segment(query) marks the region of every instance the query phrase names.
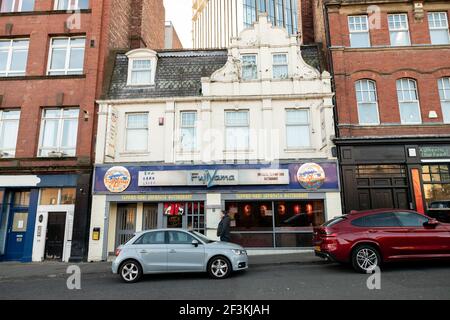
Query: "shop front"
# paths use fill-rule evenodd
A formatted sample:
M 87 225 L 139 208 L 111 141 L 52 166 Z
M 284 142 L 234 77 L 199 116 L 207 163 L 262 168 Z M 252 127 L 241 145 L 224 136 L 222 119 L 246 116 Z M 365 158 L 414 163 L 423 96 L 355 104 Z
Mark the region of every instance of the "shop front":
M 415 139 L 399 139 L 394 140 L 390 139 L 364 140 L 346 140 L 336 141 L 339 148 L 344 202 L 344 211 L 388 208 L 411 209 L 437 218 L 443 221 L 450 221 L 450 142 L 445 139 L 436 140 L 431 138 Z
M 0 176 L 0 261 L 18 261 L 25 262 L 49 260 L 63 261 L 68 262 L 71 255 L 72 236 L 78 175 L 51 175 L 17 176 Z
M 321 224 L 330 218 L 341 214 L 337 163 L 333 161 L 311 161 L 309 162 L 276 164 L 277 166 L 254 164 L 175 166 L 116 166 L 100 165 L 95 168 L 95 175 L 89 250 L 89 261 L 105 260 L 112 255 L 117 247 L 130 239 L 134 233 L 144 230 L 160 228 L 176 228 L 193 229 L 215 239 L 221 210 L 227 210 L 231 217 L 232 242 L 238 243 L 249 248 L 287 248 L 310 247 L 313 227 Z

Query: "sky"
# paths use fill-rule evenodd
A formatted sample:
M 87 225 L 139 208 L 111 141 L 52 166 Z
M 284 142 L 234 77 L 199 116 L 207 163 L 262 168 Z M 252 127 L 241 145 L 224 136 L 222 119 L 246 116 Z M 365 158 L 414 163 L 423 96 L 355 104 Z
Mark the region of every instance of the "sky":
M 165 20 L 172 22 L 176 30 L 184 48 L 192 48 L 192 33 L 191 35 L 192 25 L 191 19 L 192 13 L 192 0 L 164 0 L 164 4 L 166 11 L 166 16 Z

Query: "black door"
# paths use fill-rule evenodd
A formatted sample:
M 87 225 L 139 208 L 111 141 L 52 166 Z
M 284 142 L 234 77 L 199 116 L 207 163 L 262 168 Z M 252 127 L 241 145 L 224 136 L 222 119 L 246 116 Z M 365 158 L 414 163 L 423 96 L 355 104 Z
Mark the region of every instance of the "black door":
M 65 233 L 66 213 L 64 212 L 50 212 L 48 218 L 46 239 L 45 252 L 45 259 L 62 260 L 63 256 L 64 238 Z

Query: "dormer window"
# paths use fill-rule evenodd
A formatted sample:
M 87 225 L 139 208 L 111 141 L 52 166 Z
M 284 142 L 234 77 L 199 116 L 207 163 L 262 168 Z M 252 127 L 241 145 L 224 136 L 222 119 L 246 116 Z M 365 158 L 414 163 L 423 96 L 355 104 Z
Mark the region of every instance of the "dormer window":
M 157 59 L 156 52 L 148 49 L 137 49 L 132 51 L 127 54 L 129 60 L 128 65 L 128 79 L 127 84 L 130 86 L 138 86 L 153 85 L 154 81 L 156 66 Z

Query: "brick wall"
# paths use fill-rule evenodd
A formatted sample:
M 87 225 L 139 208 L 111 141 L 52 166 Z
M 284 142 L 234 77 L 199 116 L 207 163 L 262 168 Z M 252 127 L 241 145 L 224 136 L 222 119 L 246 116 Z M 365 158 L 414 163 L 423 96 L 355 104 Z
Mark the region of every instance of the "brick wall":
M 144 0 L 142 11 L 142 39 L 146 46 L 153 49 L 160 49 L 164 48 L 165 32 L 165 9 L 163 4 L 163 0 Z
M 348 15 L 367 13 L 367 7 L 362 5 L 346 6 L 329 6 L 328 11 L 330 25 L 331 43 L 334 47 L 331 52 L 333 58 L 334 76 L 336 87 L 336 97 L 339 131 L 340 137 L 353 136 L 397 136 L 450 134 L 450 124 L 443 124 L 443 118 L 438 89 L 438 79 L 450 76 L 450 45 L 442 46 L 431 46 L 428 25 L 427 16 L 421 21 L 416 20 L 412 11 L 412 0 L 411 3 L 399 4 L 380 4 L 379 27 L 370 30 L 370 37 L 373 47 L 365 49 L 349 48 Z M 361 79 L 370 79 L 376 81 L 380 121 L 380 125 L 374 126 L 359 126 L 357 105 L 355 89 L 355 82 Z M 412 125 L 400 125 L 400 114 L 395 81 L 401 78 L 411 78 L 417 81 L 422 124 Z M 391 47 L 387 19 L 387 14 L 393 12 L 408 12 L 411 42 L 415 46 L 401 47 Z M 450 18 L 450 3 L 439 2 L 433 3 L 424 2 L 425 11 L 447 11 Z M 430 111 L 436 112 L 437 118 L 430 117 Z
M 303 42 L 305 44 L 314 43 L 314 27 L 313 4 L 314 0 L 298 0 L 298 5 L 299 15 L 298 19 L 299 23 L 299 31 L 301 30 Z
M 109 48 L 126 48 L 130 46 L 130 37 L 129 32 L 131 20 L 132 10 L 131 0 L 111 0 L 110 16 L 111 16 L 110 22 L 109 33 Z

